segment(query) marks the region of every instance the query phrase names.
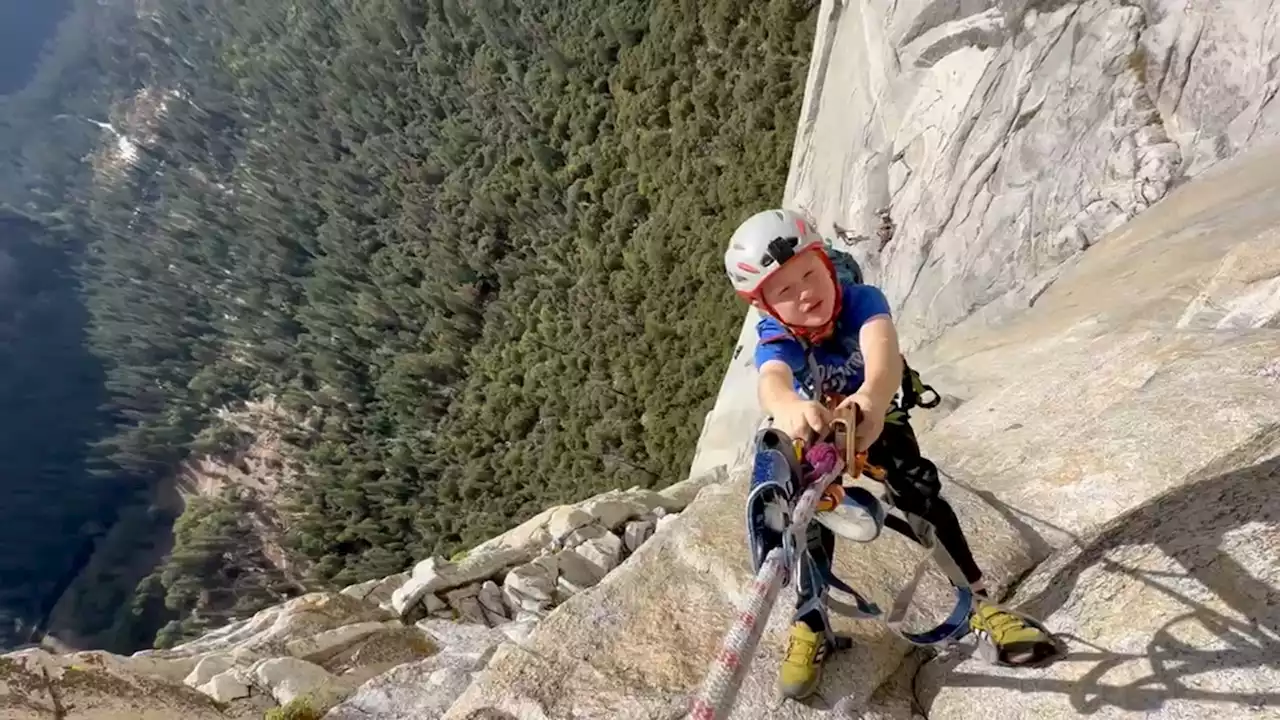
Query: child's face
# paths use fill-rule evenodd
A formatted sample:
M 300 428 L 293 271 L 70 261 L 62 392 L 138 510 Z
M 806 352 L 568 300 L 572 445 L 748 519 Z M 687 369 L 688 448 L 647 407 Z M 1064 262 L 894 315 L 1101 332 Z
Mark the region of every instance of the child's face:
M 786 325 L 797 327 L 820 327 L 831 320 L 836 305 L 837 287 L 821 257 L 815 252 L 803 252 L 785 264 L 765 281 L 761 288 L 763 299 L 772 310 L 777 319 Z

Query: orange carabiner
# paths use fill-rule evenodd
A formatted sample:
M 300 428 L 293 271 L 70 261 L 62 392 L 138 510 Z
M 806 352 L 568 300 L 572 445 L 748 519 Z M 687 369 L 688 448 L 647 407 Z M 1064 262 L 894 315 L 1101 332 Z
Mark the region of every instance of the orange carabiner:
M 860 475 L 864 472 L 871 477 L 879 481 L 883 482 L 887 479 L 887 474 L 883 467 L 877 465 L 873 465 L 867 462 L 867 452 L 863 451 L 856 454 L 858 464 L 858 474 Z
M 840 482 L 832 482 L 824 491 L 819 500 L 817 508 L 818 512 L 827 512 L 833 510 L 841 504 L 845 495 L 845 490 L 843 486 Z

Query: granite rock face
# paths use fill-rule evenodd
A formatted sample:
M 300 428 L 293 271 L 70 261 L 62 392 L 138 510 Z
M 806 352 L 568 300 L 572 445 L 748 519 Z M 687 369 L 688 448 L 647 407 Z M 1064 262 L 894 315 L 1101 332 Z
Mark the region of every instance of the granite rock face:
M 484 666 L 495 649 L 507 637 L 502 631 L 478 625 L 463 625 L 445 621 L 424 620 L 417 626 L 443 649 L 428 659 L 402 665 L 368 681 L 326 715 L 326 720 L 398 720 L 402 718 L 438 718 L 471 683 L 474 673 Z
M 1260 0 L 1135 0 L 1131 2 L 1011 0 L 824 0 L 819 9 L 813 52 L 783 204 L 806 212 L 837 246 L 849 251 L 890 298 L 905 348 L 915 351 L 972 314 L 995 324 L 1031 306 L 1084 249 L 1167 194 L 1169 189 L 1248 147 L 1276 140 L 1280 5 Z M 755 311 L 748 312 L 714 408 L 705 419 L 692 473 L 740 463 L 745 441 L 762 421 L 752 390 Z M 887 208 L 894 236 L 886 245 L 879 238 Z
M 1280 433 L 1273 433 L 1255 459 L 1238 458 L 1239 467 L 1185 485 L 1119 518 L 1038 568 L 1014 599 L 1026 610 L 1047 619 L 1073 649 L 1067 660 L 1045 669 L 1016 671 L 992 667 L 961 655 L 924 666 L 917 683 L 920 699 L 934 718 L 1075 718 L 1091 716 L 1164 719 L 1275 716 L 1280 673 L 1275 664 L 1280 626 L 1280 501 Z
M 96 652 L 57 656 L 39 649 L 31 649 L 0 656 L 0 720 L 28 720 L 59 717 L 68 720 L 169 720 L 180 717 L 192 720 L 213 720 L 237 716 L 226 714 L 209 698 L 175 680 L 166 680 L 148 673 L 144 663 L 133 664 L 127 659 Z
M 823 230 L 835 223 L 869 239 L 878 225 L 877 209 L 887 206 L 897 226 L 891 243 L 858 242 L 850 249 L 895 303 L 905 344 L 910 348 L 928 341 L 978 307 L 1019 288 L 1087 246 L 1164 195 L 1180 172 L 1181 151 L 1169 138 L 1146 86 L 1141 36 L 1146 20 L 1141 8 L 1101 1 L 1080 3 L 976 2 L 872 2 L 824 4 L 819 36 L 830 42 L 817 48 L 788 188 L 791 204 L 809 211 Z
M 1276 61 L 1280 56 L 1279 9 L 1270 2 L 1166 0 L 1127 3 L 1012 0 L 871 0 L 855 3 L 830 0 L 822 4 L 815 48 L 787 191 L 788 203 L 809 213 L 825 233 L 845 228 L 870 279 L 884 288 L 894 303 L 907 347 L 919 347 L 979 308 L 1005 296 L 1023 306 L 1055 268 L 1161 198 L 1179 181 L 1248 146 L 1278 135 L 1280 112 L 1271 101 L 1277 90 Z M 895 225 L 892 241 L 882 248 L 876 239 L 881 208 L 888 208 Z
M 1066 266 L 1031 308 L 996 323 L 970 317 L 911 358 L 928 380 L 954 397 L 921 441 L 946 474 L 945 488 L 996 590 L 1047 560 L 1013 600 L 1064 632 L 1075 657 L 1044 671 L 996 671 L 971 659 L 959 667 L 928 665 L 912 683 L 919 660 L 880 624 L 863 622 L 840 625 L 857 639 L 854 650 L 831 657 L 816 705 L 777 701 L 774 680 L 785 642 L 790 591 L 783 591 L 739 696 L 735 718 L 902 717 L 918 698 L 931 718 L 1117 717 L 1218 718 L 1255 713 L 1274 697 L 1275 663 L 1261 661 L 1276 646 L 1268 621 L 1280 596 L 1276 566 L 1275 459 L 1280 450 L 1280 319 L 1270 294 L 1280 251 L 1280 149 L 1249 151 L 1184 185 Z M 681 712 L 713 658 L 750 576 L 741 522 L 747 466 L 740 462 L 727 484 L 706 489 L 676 520 L 595 587 L 575 594 L 537 627 L 524 647 L 504 646 L 445 717 L 457 720 L 483 710 L 531 718 L 669 718 Z M 907 580 L 916 557 L 891 535 L 870 546 L 838 546 L 836 573 L 880 602 Z
M 1280 511 L 1275 502 L 1280 485 L 1280 314 L 1274 279 L 1280 276 L 1280 152 L 1264 149 L 1245 153 L 1172 193 L 1165 201 L 1089 252 L 1022 318 L 997 331 L 973 321 L 959 326 L 922 357 L 942 383 L 954 382 L 967 400 L 932 430 L 925 445 L 958 479 L 979 490 L 1046 560 L 1010 601 L 1062 632 L 1072 655 L 1044 670 L 1010 671 L 958 656 L 922 671 L 917 687 L 931 718 L 1174 718 L 1271 717 L 1276 713 L 1276 615 L 1280 600 Z
M 1146 0 L 1140 4 L 1148 13 L 1142 39 L 1146 57 L 1147 85 L 1166 126 L 1169 137 L 1179 143 L 1186 173 L 1196 174 L 1250 146 L 1269 141 L 1280 135 L 1280 108 L 1273 103 L 1280 81 L 1276 68 L 1280 55 L 1280 35 L 1275 30 L 1280 11 L 1273 3 L 1229 0 Z

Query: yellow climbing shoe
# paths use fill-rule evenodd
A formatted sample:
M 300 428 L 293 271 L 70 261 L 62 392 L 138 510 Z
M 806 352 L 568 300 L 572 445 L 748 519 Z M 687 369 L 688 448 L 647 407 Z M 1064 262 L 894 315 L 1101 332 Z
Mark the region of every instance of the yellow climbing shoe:
M 827 651 L 824 633 L 812 631 L 805 622 L 797 622 L 792 625 L 787 651 L 781 666 L 779 682 L 781 693 L 788 698 L 798 700 L 806 698 L 816 690 L 820 679 L 822 663 Z
M 980 639 L 990 644 L 996 653 L 994 659 L 997 663 L 1013 666 L 1035 665 L 1058 654 L 1058 647 L 1051 635 L 1018 615 L 1004 610 L 993 604 L 979 600 L 970 618 L 970 627 Z

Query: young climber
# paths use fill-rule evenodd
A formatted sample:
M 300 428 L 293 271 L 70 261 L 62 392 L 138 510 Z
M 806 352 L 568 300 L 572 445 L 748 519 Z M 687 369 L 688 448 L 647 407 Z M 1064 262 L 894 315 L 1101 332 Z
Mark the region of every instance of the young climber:
M 969 622 L 972 629 L 990 639 L 1013 664 L 1041 660 L 1052 645 L 1048 634 L 988 602 L 982 573 L 974 559 L 953 509 L 941 495 L 937 466 L 922 456 L 912 429 L 897 411 L 896 400 L 904 369 L 889 305 L 881 291 L 869 285 L 840 282 L 821 236 L 802 216 L 787 210 L 767 210 L 748 218 L 733 234 L 724 260 L 735 291 L 766 316 L 756 325 L 759 341 L 755 355 L 760 402 L 775 426 L 793 438 L 811 440 L 826 437 L 835 410 L 858 406 L 862 420 L 856 429 L 857 451 L 866 451 L 868 463 L 884 468 L 898 507 L 932 522 L 938 539 L 953 558 L 979 600 Z M 797 615 L 781 670 L 780 686 L 784 695 L 798 699 L 810 695 L 818 684 L 822 663 L 828 651 L 825 640 L 825 615 L 813 593 L 814 581 L 803 566 L 799 583 Z M 829 568 L 835 535 L 815 522 L 809 526 L 809 548 L 815 561 Z M 814 397 L 815 386 L 821 389 L 823 397 Z

